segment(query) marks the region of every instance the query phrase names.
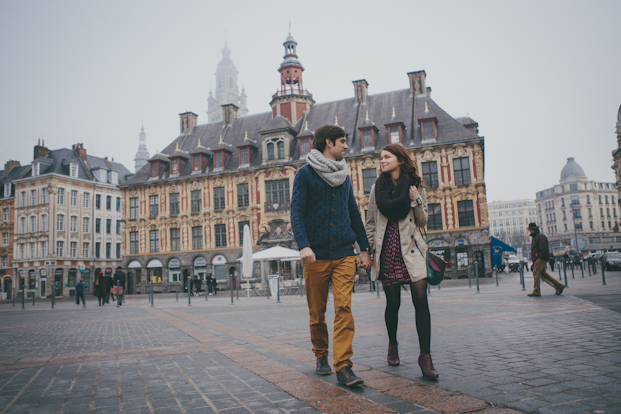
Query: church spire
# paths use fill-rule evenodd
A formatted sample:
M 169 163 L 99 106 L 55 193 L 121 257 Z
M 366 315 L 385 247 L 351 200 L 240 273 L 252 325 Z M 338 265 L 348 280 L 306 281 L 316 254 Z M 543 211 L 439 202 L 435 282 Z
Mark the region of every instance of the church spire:
M 245 102 L 242 104 L 241 100 L 247 98 L 244 92 L 240 96 L 238 85 L 238 72 L 231 58 L 231 50 L 228 46 L 228 43 L 225 39 L 225 45 L 221 50 L 222 60 L 217 64 L 215 94 L 210 93 L 207 100 L 208 106 L 208 122 L 218 122 L 223 120 L 222 105 L 234 104 L 240 108 L 238 116 L 245 116 L 248 112 Z
M 142 124 L 141 131 L 139 135 L 139 147 L 134 160 L 135 162 L 135 172 L 137 172 L 145 165 L 146 165 L 149 158 L 149 153 L 147 149 L 146 142 L 146 134 L 144 130 L 144 121 Z

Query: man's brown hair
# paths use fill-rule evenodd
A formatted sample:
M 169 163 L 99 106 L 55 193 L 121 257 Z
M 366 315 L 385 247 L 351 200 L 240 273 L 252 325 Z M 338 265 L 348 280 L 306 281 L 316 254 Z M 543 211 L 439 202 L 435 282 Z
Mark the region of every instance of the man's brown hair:
M 336 140 L 342 137 L 346 137 L 345 131 L 339 126 L 326 124 L 316 129 L 313 140 L 313 148 L 321 152 L 325 151 L 326 144 L 326 140 L 329 139 L 335 144 Z

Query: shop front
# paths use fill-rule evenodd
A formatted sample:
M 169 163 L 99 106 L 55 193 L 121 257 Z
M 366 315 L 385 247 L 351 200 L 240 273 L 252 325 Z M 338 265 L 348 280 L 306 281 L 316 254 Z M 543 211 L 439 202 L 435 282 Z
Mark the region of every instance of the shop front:
M 163 266 L 161 261 L 157 259 L 152 259 L 154 260 L 149 261 L 147 265 L 147 281 L 146 279 L 147 284 L 153 283 L 155 285 L 161 285 L 162 281 L 162 272 Z M 158 290 L 161 291 L 161 289 Z
M 132 294 L 134 289 L 134 285 L 141 285 L 142 281 L 141 274 L 142 266 L 140 262 L 135 260 L 130 262 L 128 266 L 127 276 L 128 290 L 128 294 Z
M 227 284 L 227 261 L 225 256 L 221 255 L 216 255 L 212 260 L 213 274 L 218 284 Z
M 199 256 L 194 259 L 194 268 L 193 275 L 198 277 L 198 278 L 204 282 L 205 282 L 207 273 L 207 262 L 205 258 Z
M 178 283 L 181 279 L 181 265 L 180 260 L 176 258 L 169 259 L 168 268 L 168 283 L 174 284 Z M 184 287 L 186 283 L 184 279 Z

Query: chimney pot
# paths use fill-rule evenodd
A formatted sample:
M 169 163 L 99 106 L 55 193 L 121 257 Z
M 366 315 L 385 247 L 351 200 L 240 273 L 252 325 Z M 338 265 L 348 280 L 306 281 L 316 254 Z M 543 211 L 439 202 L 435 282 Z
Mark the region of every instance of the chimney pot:
M 189 133 L 193 127 L 197 125 L 197 121 L 198 115 L 188 111 L 184 113 L 179 114 L 180 116 L 180 130 L 182 134 Z
M 224 123 L 225 126 L 230 126 L 237 117 L 239 107 L 234 104 L 230 103 L 222 105 L 222 108 Z
M 426 94 L 429 98 L 430 97 L 432 89 L 430 88 L 432 87 L 426 87 Z
M 423 69 L 422 71 L 418 71 L 412 72 L 407 73 L 410 83 L 410 93 L 415 95 L 419 95 L 425 93 L 426 89 L 426 83 L 425 85 L 426 77 L 426 73 Z
M 36 146 L 34 148 L 33 160 L 39 158 L 46 158 L 49 153 L 49 149 L 45 147 L 44 140 Z
M 72 146 L 73 148 L 83 161 L 86 162 L 87 160 L 87 152 L 84 148 L 84 147 L 83 143 L 77 143 Z
M 368 87 L 368 82 L 364 79 L 360 79 L 362 80 L 353 81 L 355 93 L 355 101 L 357 104 L 366 103 L 367 99 Z

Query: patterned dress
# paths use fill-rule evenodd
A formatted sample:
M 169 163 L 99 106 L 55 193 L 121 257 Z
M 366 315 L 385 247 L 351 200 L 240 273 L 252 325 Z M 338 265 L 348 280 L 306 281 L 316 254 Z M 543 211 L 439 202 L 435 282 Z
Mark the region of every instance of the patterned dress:
M 380 261 L 380 278 L 383 286 L 388 286 L 400 284 L 410 283 L 411 279 L 403 259 L 401 248 L 400 236 L 398 223 L 390 219 L 387 225 Z

